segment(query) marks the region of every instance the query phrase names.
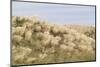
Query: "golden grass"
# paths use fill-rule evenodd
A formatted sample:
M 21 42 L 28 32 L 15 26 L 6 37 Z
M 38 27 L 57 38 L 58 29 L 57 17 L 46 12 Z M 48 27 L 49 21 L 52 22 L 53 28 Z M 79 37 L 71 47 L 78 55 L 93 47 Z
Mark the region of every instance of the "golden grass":
M 96 60 L 95 57 L 95 27 L 91 26 L 87 26 L 71 25 L 63 25 L 51 24 L 47 22 L 43 21 L 41 21 L 35 17 L 26 17 L 22 16 L 18 17 L 17 16 L 13 16 L 12 19 L 12 64 L 15 65 L 20 65 L 26 64 L 24 65 L 31 64 L 41 64 L 54 63 L 69 62 L 86 61 L 91 61 Z

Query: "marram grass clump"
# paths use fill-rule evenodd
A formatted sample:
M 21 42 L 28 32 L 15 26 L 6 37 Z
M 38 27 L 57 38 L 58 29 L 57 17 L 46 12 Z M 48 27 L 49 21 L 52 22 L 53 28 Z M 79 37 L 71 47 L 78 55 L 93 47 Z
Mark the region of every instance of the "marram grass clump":
M 35 64 L 39 64 L 56 63 L 68 62 L 85 61 L 91 61 L 95 60 L 95 27 L 93 26 L 85 26 L 69 25 L 65 25 L 51 24 L 45 21 L 42 21 L 38 19 L 39 18 L 32 16 L 34 17 L 18 16 L 13 16 L 12 19 L 12 64 L 15 65 L 20 65 Z

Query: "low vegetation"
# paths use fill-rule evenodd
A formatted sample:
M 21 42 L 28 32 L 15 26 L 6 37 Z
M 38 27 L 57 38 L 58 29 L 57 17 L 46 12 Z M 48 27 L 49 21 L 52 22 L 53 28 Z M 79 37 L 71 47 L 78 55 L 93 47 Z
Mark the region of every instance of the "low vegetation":
M 95 27 L 93 26 L 89 26 L 65 25 L 51 24 L 45 21 L 42 21 L 38 19 L 39 18 L 32 16 L 34 17 L 18 16 L 13 16 L 12 19 L 12 64 L 15 65 L 39 64 L 57 63 L 68 62 L 86 61 L 91 61 L 95 60 Z

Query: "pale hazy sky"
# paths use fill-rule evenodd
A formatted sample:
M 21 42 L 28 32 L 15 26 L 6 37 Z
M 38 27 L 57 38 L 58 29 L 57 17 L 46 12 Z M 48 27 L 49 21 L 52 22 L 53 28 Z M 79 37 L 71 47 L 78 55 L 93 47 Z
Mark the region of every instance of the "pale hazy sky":
M 46 20 L 51 23 L 66 24 L 95 24 L 95 7 L 93 6 L 85 6 L 67 5 L 54 4 L 38 3 L 22 2 L 12 2 L 12 15 L 15 16 L 37 16 L 42 19 L 45 20 Z

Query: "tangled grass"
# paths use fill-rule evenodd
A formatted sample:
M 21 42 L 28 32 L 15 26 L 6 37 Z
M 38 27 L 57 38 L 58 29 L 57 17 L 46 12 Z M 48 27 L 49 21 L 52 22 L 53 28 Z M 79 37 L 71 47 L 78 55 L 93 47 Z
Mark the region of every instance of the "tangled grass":
M 13 16 L 12 19 L 12 64 L 15 65 L 38 64 L 56 63 L 69 62 L 86 61 L 91 61 L 95 60 L 95 27 L 91 26 L 87 26 L 63 25 L 51 24 L 47 22 L 39 20 L 38 18 L 33 16 L 34 17 L 18 16 Z

